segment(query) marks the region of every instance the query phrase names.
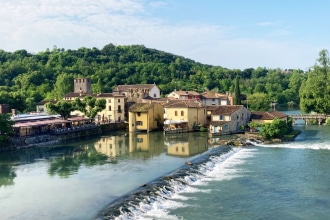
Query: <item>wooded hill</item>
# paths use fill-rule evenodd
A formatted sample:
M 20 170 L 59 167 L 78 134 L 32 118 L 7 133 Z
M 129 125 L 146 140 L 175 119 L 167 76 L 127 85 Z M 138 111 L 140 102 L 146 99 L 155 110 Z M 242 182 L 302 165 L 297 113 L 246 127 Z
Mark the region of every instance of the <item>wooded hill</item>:
M 7 52 L 0 49 L 0 103 L 10 104 L 10 108 L 17 108 L 20 112 L 35 111 L 35 104 L 44 99 L 61 99 L 65 93 L 73 92 L 73 79 L 77 77 L 89 77 L 92 81 L 93 92 L 111 92 L 116 85 L 125 84 L 147 84 L 156 83 L 161 90 L 162 95 L 166 95 L 175 89 L 180 90 L 193 90 L 200 92 L 207 90 L 215 90 L 219 92 L 234 91 L 236 75 L 240 77 L 240 90 L 244 97 L 243 101 L 249 97 L 249 108 L 262 109 L 258 103 L 259 98 L 264 99 L 268 102 L 266 109 L 271 100 L 283 104 L 299 104 L 299 89 L 302 83 L 307 80 L 307 75 L 300 70 L 293 70 L 287 71 L 276 69 L 259 68 L 255 69 L 251 68 L 243 70 L 235 69 L 229 69 L 219 66 L 205 65 L 186 58 L 154 49 L 147 48 L 143 45 L 119 46 L 108 44 L 101 49 L 95 48 L 81 48 L 73 50 L 54 47 L 52 50 L 47 49 L 34 55 L 24 50 L 18 50 L 14 52 Z

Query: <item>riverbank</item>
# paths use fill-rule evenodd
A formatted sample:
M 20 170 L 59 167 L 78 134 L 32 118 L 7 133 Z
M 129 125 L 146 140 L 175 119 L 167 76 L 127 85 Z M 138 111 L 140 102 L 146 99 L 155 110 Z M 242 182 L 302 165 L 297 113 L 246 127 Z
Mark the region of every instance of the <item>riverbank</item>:
M 52 144 L 56 144 L 67 141 L 76 140 L 78 141 L 87 137 L 98 137 L 107 132 L 123 130 L 127 129 L 127 123 L 111 123 L 109 124 L 104 124 L 98 125 L 90 124 L 85 126 L 75 127 L 64 129 L 53 130 L 48 133 L 41 134 L 37 135 L 18 137 L 12 137 L 8 145 L 0 147 L 0 152 L 9 151 L 13 151 L 32 148 L 46 146 L 48 146 Z

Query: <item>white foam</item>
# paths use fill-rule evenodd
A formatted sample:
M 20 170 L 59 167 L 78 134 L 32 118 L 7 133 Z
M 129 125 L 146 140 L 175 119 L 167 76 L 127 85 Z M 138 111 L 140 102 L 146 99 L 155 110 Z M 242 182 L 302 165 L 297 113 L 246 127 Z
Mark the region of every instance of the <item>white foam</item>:
M 299 140 L 298 142 L 292 141 L 294 142 L 275 144 L 266 144 L 260 145 L 262 144 L 255 145 L 259 147 L 272 148 L 285 148 L 298 149 L 302 149 L 321 150 L 330 150 L 330 145 L 329 143 L 315 142 L 314 143 L 303 141 L 300 142 Z
M 258 151 L 257 149 L 239 148 L 235 148 L 228 153 L 217 156 L 212 156 L 211 160 L 201 165 L 196 172 L 191 171 L 189 175 L 180 180 L 169 180 L 170 187 L 166 188 L 165 186 L 159 190 L 159 196 L 156 197 L 154 202 L 150 203 L 141 202 L 138 208 L 133 206 L 130 214 L 122 213 L 124 214 L 117 219 L 160 219 L 177 220 L 182 218 L 169 214 L 169 210 L 188 206 L 184 201 L 197 199 L 194 197 L 189 197 L 190 194 L 197 193 L 212 193 L 212 189 L 202 189 L 198 186 L 203 186 L 207 185 L 209 181 L 215 181 L 213 180 L 221 181 L 239 177 L 244 175 L 243 171 L 237 167 L 246 162 L 246 159 L 253 157 Z M 166 189 L 171 188 L 171 191 Z

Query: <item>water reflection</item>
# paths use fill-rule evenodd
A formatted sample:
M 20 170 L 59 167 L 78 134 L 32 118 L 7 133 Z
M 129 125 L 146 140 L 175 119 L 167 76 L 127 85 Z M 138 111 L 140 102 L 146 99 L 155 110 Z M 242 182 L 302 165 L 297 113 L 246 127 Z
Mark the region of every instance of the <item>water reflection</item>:
M 13 169 L 12 165 L 8 164 L 0 164 L 0 189 L 2 186 L 6 186 L 13 185 L 14 183 L 14 179 L 16 176 L 16 174 Z
M 165 137 L 164 142 L 167 147 L 167 151 L 168 155 L 179 156 L 183 157 L 192 156 L 205 152 L 208 148 L 208 143 L 206 138 L 197 133 L 195 133 L 199 135 L 193 135 L 193 133 L 180 133 L 182 134 L 169 135 Z
M 12 185 L 16 176 L 15 171 L 15 166 L 44 161 L 48 165 L 47 172 L 50 176 L 58 176 L 62 178 L 67 178 L 71 175 L 77 174 L 82 166 L 89 167 L 110 163 L 115 164 L 124 160 L 137 159 L 147 160 L 153 157 L 161 155 L 162 153 L 173 156 L 184 157 L 193 156 L 204 152 L 208 149 L 210 145 L 217 145 L 219 140 L 207 138 L 207 134 L 201 133 L 183 133 L 172 135 L 165 135 L 161 132 L 152 132 L 150 133 L 118 133 L 110 135 L 106 135 L 96 139 L 85 142 L 75 142 L 64 145 L 45 147 L 1 154 L 0 161 L 0 186 Z
M 90 147 L 87 145 L 84 146 L 76 147 L 68 151 L 63 151 L 66 153 L 61 156 L 50 159 L 50 166 L 48 170 L 48 174 L 52 176 L 57 175 L 63 178 L 66 178 L 73 174 L 78 173 L 79 168 L 83 165 L 87 167 L 98 165 L 102 165 L 106 163 L 108 158 L 107 156 L 96 151 L 94 147 Z M 64 152 L 59 149 L 55 149 L 62 153 Z

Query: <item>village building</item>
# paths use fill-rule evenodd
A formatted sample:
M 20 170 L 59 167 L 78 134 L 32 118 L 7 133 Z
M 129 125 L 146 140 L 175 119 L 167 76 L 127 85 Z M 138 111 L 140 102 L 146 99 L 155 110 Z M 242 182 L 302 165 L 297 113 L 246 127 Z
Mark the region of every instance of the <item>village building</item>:
M 71 101 L 75 100 L 77 98 L 82 99 L 87 96 L 91 96 L 96 98 L 97 99 L 105 99 L 106 101 L 106 107 L 102 111 L 97 113 L 97 115 L 95 119 L 96 122 L 104 123 L 115 122 L 120 122 L 125 120 L 125 114 L 124 110 L 125 104 L 125 96 L 123 95 L 117 95 L 110 93 L 89 94 L 83 93 L 84 94 L 76 93 L 69 93 L 64 96 L 64 100 Z M 84 113 L 81 112 L 77 110 L 76 110 L 71 113 L 71 115 L 84 116 Z
M 114 89 L 112 93 L 114 94 L 118 94 L 126 96 L 128 98 L 144 98 L 148 96 L 152 97 L 153 98 L 160 98 L 160 90 L 156 84 L 155 83 L 153 84 L 144 84 L 124 85 L 119 85 Z
M 9 105 L 7 104 L 0 104 L 0 114 L 3 114 L 10 113 Z
M 188 100 L 200 100 L 201 98 L 200 94 L 198 92 L 192 91 L 176 91 L 176 90 L 167 95 L 168 98 L 171 99 Z
M 188 131 L 200 130 L 200 127 L 204 127 L 206 123 L 206 107 L 200 101 L 194 100 L 168 100 L 164 105 L 164 116 L 165 122 L 164 120 L 165 128 L 163 129 L 168 129 L 172 130 L 176 128 L 184 128 Z
M 242 105 L 229 105 L 225 106 L 218 106 L 212 111 L 211 120 L 209 127 L 209 131 L 212 136 L 214 136 L 226 134 L 238 133 L 244 131 L 245 128 L 250 119 L 251 114 L 249 110 Z
M 275 118 L 276 118 L 287 121 L 288 119 L 288 115 L 278 111 L 258 111 L 254 112 L 251 112 L 251 122 L 254 122 L 260 124 L 272 123 Z
M 161 104 L 157 103 L 134 103 L 129 109 L 129 130 L 130 132 L 139 131 L 149 131 L 153 130 L 160 129 L 162 124 L 164 120 L 163 107 Z
M 227 94 L 223 94 L 212 91 L 206 91 L 201 94 L 201 100 L 203 104 L 207 106 L 218 105 L 233 105 L 234 100 L 233 96 L 231 96 Z

